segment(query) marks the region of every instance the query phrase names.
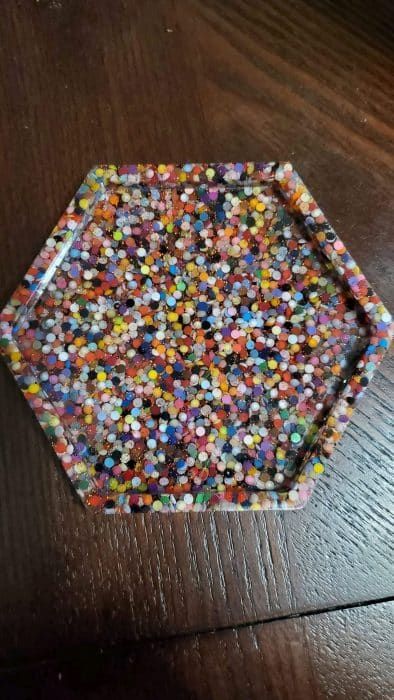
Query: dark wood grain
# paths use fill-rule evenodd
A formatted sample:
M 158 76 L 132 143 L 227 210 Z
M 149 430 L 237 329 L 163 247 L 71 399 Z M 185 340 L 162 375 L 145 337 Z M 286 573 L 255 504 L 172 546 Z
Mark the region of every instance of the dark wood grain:
M 314 615 L 307 617 L 226 630 L 215 634 L 201 634 L 160 642 L 152 642 L 101 650 L 86 647 L 57 660 L 48 661 L 22 669 L 8 669 L 0 681 L 5 696 L 16 700 L 65 699 L 102 700 L 110 695 L 119 699 L 150 700 L 175 698 L 179 700 L 296 700 L 391 700 L 394 687 L 394 676 L 392 668 L 394 604 L 381 604 Z
M 370 4 L 291 0 L 284 4 L 235 0 L 171 0 L 55 1 L 18 1 L 2 4 L 0 31 L 0 134 L 1 210 L 0 303 L 6 301 L 89 168 L 94 162 L 278 159 L 291 159 L 388 306 L 394 300 L 392 164 L 393 160 L 393 87 L 392 3 L 388 0 Z M 4 366 L 0 368 L 1 502 L 0 515 L 0 650 L 4 661 L 33 658 L 84 642 L 104 644 L 143 637 L 160 637 L 237 625 L 331 606 L 385 598 L 393 592 L 393 569 L 390 556 L 390 498 L 393 360 L 385 361 L 306 511 L 286 514 L 211 514 L 168 517 L 147 515 L 113 520 L 85 512 L 75 498 L 38 426 Z

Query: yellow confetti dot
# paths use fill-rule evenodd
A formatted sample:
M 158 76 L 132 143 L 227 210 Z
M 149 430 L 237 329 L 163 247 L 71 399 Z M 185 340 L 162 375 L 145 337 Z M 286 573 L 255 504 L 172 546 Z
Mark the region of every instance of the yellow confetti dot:
M 75 471 L 79 474 L 85 473 L 86 471 L 86 466 L 84 462 L 78 462 L 74 467 Z
M 154 380 L 156 380 L 158 376 L 158 374 L 156 370 L 152 369 L 148 372 L 148 375 L 149 379 Z
M 314 469 L 315 473 L 320 474 L 322 474 L 324 471 L 324 466 L 323 464 L 319 462 L 314 465 Z
M 97 380 L 100 381 L 105 381 L 107 377 L 107 374 L 103 371 L 101 371 L 97 373 Z
M 81 198 L 79 201 L 79 207 L 84 210 L 86 210 L 89 205 L 89 200 L 85 198 Z
M 28 390 L 29 393 L 35 394 L 39 392 L 40 388 L 39 384 L 35 383 L 33 383 L 29 385 Z

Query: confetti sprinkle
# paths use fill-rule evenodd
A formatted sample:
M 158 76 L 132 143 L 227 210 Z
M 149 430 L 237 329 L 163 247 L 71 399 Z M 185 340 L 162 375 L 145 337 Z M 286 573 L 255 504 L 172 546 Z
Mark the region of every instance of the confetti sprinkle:
M 355 399 L 362 395 L 389 344 L 391 319 L 290 164 L 223 164 L 104 166 L 93 169 L 1 315 L 1 348 L 21 387 L 49 437 L 65 469 L 86 504 L 111 512 L 203 510 L 207 508 L 247 509 L 300 507 L 307 501 L 318 476 L 324 472 L 324 455 L 329 455 L 349 420 Z

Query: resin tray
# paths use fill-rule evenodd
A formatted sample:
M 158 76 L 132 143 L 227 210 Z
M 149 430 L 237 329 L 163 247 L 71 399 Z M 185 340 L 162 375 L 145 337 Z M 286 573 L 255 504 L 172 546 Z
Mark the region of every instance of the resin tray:
M 84 504 L 112 512 L 202 510 L 208 508 L 246 509 L 293 508 L 305 505 L 324 466 L 324 456 L 330 454 L 349 420 L 355 401 L 363 392 L 388 345 L 391 318 L 290 164 L 217 164 L 103 166 L 92 169 L 0 317 L 1 347 L 12 371 Z

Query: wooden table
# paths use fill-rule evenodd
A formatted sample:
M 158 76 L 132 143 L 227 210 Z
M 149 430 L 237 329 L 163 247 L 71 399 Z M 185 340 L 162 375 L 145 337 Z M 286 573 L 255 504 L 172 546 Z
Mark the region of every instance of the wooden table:
M 393 677 L 391 672 L 393 567 L 391 563 L 390 487 L 392 442 L 392 359 L 386 359 L 305 511 L 290 513 L 225 513 L 107 518 L 88 514 L 77 502 L 45 438 L 8 372 L 1 366 L 0 575 L 0 615 L 1 681 L 7 698 L 105 698 L 112 691 L 119 698 L 212 698 L 216 699 L 309 698 L 381 699 L 392 697 Z M 0 134 L 1 138 L 1 300 L 5 303 L 90 166 L 97 162 L 175 162 L 208 160 L 289 159 L 294 163 L 386 304 L 394 308 L 393 239 L 393 5 L 391 1 L 290 0 L 276 3 L 247 0 L 16 0 L 1 4 Z

